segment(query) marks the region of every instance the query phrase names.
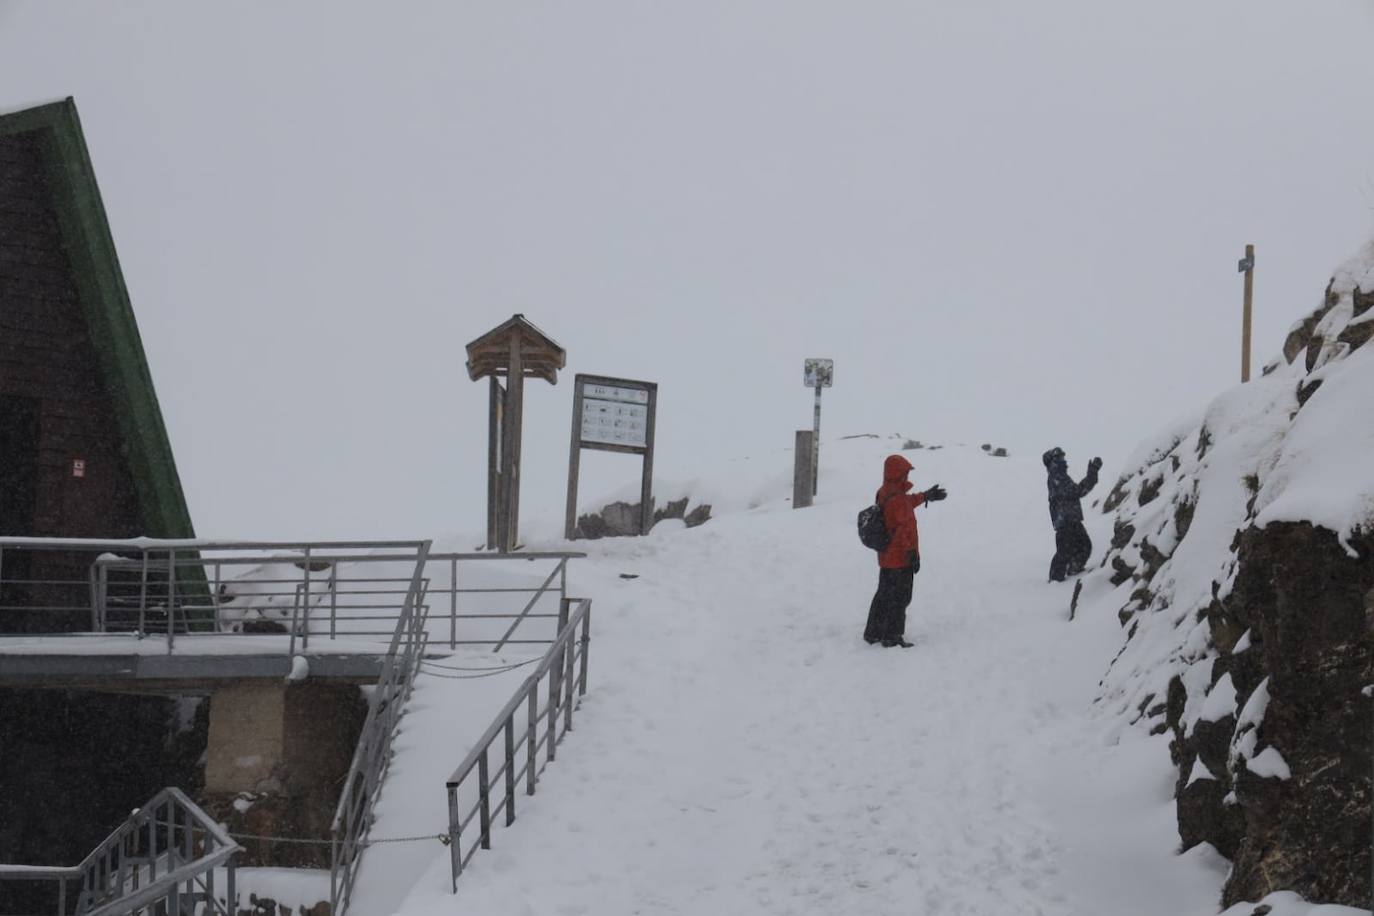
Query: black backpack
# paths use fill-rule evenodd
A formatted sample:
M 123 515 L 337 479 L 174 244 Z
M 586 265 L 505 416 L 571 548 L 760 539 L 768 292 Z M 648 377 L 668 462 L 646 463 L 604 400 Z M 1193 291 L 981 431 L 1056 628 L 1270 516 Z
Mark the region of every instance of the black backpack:
M 875 503 L 859 512 L 857 520 L 857 526 L 859 538 L 863 545 L 875 551 L 881 552 L 887 549 L 892 539 L 886 526 L 884 514 L 884 502 Z

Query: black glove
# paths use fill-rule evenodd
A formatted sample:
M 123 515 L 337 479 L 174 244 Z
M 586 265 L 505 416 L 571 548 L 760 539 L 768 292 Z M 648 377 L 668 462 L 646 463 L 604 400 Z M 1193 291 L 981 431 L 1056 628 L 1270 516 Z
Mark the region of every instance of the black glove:
M 943 500 L 947 497 L 947 492 L 938 484 L 924 491 L 925 502 L 931 502 Z
M 1089 463 L 1089 468 L 1094 471 L 1099 470 L 1102 466 L 1103 462 L 1100 457 L 1093 457 Z
M 912 574 L 918 573 L 920 568 L 920 559 L 919 554 L 913 550 L 908 552 L 908 568 Z

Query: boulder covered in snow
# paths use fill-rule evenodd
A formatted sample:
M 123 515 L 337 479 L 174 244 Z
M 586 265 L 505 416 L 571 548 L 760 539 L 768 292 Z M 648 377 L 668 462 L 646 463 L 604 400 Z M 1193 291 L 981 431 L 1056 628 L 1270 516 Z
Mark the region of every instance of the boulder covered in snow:
M 597 512 L 580 515 L 574 533 L 574 539 L 598 539 L 606 537 L 618 537 L 635 536 L 641 534 L 641 504 L 617 501 L 608 504 Z M 684 497 L 677 500 L 668 501 L 664 506 L 655 508 L 653 512 L 654 524 L 667 519 L 684 521 L 686 527 L 696 527 L 711 519 L 711 505 L 702 503 L 688 511 L 689 499 Z
M 1258 379 L 1233 388 L 1138 451 L 1103 505 L 1113 518 L 1114 535 L 1099 568 L 1085 579 L 1079 614 L 1117 614 L 1127 632 L 1126 644 L 1103 680 L 1101 703 L 1155 733 L 1168 733 L 1178 774 L 1177 809 L 1184 848 L 1209 842 L 1234 862 L 1222 901 L 1227 905 L 1290 889 L 1313 901 L 1363 905 L 1370 899 L 1370 699 L 1360 691 L 1374 680 L 1374 340 L 1374 250 L 1374 243 L 1337 270 L 1319 307 L 1292 327 L 1282 351 Z

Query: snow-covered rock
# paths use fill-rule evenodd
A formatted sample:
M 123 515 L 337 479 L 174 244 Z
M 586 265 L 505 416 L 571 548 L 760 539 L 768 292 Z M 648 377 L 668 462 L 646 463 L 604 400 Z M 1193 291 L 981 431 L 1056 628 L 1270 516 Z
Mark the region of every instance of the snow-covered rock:
M 1366 904 L 1370 893 L 1369 701 L 1359 691 L 1374 675 L 1369 621 L 1374 619 L 1374 354 L 1374 251 L 1373 242 L 1335 271 L 1320 307 L 1294 325 L 1282 351 L 1260 377 L 1219 394 L 1208 406 L 1140 446 L 1103 506 L 1112 517 L 1113 538 L 1099 568 L 1085 578 L 1079 616 L 1116 614 L 1127 629 L 1127 641 L 1103 680 L 1099 701 L 1110 713 L 1172 738 L 1180 835 L 1186 848 L 1206 842 L 1234 861 L 1223 899 L 1226 906 L 1290 889 L 1313 901 Z

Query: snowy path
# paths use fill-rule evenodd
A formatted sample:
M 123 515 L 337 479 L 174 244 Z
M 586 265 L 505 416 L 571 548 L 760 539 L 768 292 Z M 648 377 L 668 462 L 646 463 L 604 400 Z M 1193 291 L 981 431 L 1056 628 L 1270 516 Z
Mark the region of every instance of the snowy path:
M 1142 756 L 1107 747 L 1108 724 L 1089 717 L 1094 686 L 1120 641 L 1115 622 L 1067 623 L 1067 591 L 1043 584 L 1047 544 L 1039 467 L 952 450 L 914 456 L 922 486 L 940 480 L 952 492 L 949 502 L 921 511 L 923 560 L 907 630 L 913 650 L 870 648 L 859 637 L 877 570 L 853 537 L 853 515 L 874 487 L 867 473 L 828 477 L 839 496 L 801 514 L 776 504 L 637 542 L 601 543 L 576 584 L 597 599 L 590 693 L 564 752 L 513 829 L 498 832 L 450 897 L 445 862 L 438 857 L 400 909 L 404 914 L 969 914 L 1212 913 L 1221 876 L 1210 863 L 1171 859 L 1167 750 L 1155 739 Z M 1103 781 L 1101 769 L 1125 760 L 1130 784 Z M 1119 891 L 1138 882 L 1149 890 L 1139 899 L 1124 902 Z M 1120 852 L 1096 848 L 1107 836 Z M 876 468 L 879 454 L 856 463 Z

